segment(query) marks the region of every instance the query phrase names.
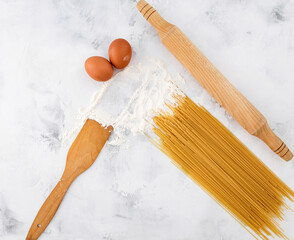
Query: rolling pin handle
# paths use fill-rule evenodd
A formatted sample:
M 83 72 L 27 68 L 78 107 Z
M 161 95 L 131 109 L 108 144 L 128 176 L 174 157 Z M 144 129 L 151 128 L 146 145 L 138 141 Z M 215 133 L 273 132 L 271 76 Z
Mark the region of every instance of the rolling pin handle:
M 168 22 L 158 14 L 158 12 L 150 5 L 144 0 L 140 0 L 137 5 L 137 8 L 146 20 L 155 28 L 159 35 L 161 39 L 165 37 L 169 32 L 171 29 L 175 27 L 174 25 Z
M 287 161 L 291 160 L 293 158 L 293 154 L 292 153 L 283 141 L 277 136 L 275 134 L 270 128 L 267 122 L 254 134 L 256 136 L 266 143 L 271 149 L 274 152 L 283 159 Z

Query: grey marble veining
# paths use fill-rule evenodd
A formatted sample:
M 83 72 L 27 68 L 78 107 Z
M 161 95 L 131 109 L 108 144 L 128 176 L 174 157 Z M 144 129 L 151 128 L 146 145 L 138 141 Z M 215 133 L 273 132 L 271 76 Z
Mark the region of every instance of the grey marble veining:
M 0 5 L 0 208 L 0 240 L 24 239 L 38 210 L 62 174 L 69 145 L 63 146 L 58 138 L 64 129 L 74 122 L 78 109 L 87 105 L 92 94 L 102 87 L 101 83 L 91 80 L 84 71 L 84 62 L 87 57 L 95 55 L 107 56 L 107 49 L 112 40 L 119 37 L 127 39 L 133 47 L 133 65 L 150 57 L 163 61 L 171 74 L 180 73 L 186 80 L 186 92 L 194 100 L 201 103 L 236 135 L 259 157 L 290 186 L 294 188 L 294 162 L 285 163 L 263 143 L 246 132 L 214 101 L 161 44 L 155 31 L 136 10 L 136 0 L 63 0 L 41 1 L 1 0 Z M 203 240 L 248 240 L 254 238 L 181 172 L 143 136 L 129 136 L 129 148 L 106 146 L 93 166 L 73 183 L 54 218 L 40 239 L 77 240 L 105 239 L 112 240 L 132 239 Z M 183 1 L 167 0 L 154 0 L 150 2 L 166 19 L 180 27 L 188 36 L 237 88 L 265 115 L 274 131 L 286 142 L 290 149 L 294 150 L 294 67 L 294 0 L 288 0 L 187 0 Z M 287 214 L 283 225 L 290 239 L 294 239 L 294 214 Z

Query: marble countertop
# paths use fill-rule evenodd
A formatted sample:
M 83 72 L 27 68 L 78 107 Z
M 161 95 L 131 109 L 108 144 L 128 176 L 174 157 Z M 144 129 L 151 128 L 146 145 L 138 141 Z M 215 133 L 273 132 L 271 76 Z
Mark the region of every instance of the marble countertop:
M 63 145 L 59 137 L 74 120 L 79 108 L 86 106 L 89 102 L 91 95 L 102 87 L 101 83 L 91 80 L 84 71 L 84 60 L 90 56 L 98 55 L 107 57 L 107 50 L 111 41 L 119 37 L 127 39 L 133 47 L 133 57 L 131 65 L 150 57 L 164 61 L 170 74 L 179 73 L 185 78 L 188 88 L 188 93 L 196 102 L 201 100 L 204 106 L 237 136 L 281 178 L 294 190 L 294 161 L 286 163 L 272 152 L 263 142 L 245 132 L 202 88 L 161 44 L 155 30 L 145 21 L 136 8 L 136 0 L 55 0 L 41 1 L 1 0 L 0 5 L 0 147 L 0 240 L 24 239 L 38 210 L 61 176 L 70 143 Z M 56 215 L 39 239 L 78 240 L 105 239 L 112 240 L 159 239 L 176 240 L 245 240 L 254 239 L 251 235 L 170 162 L 164 155 L 151 144 L 145 136 L 129 136 L 129 148 L 106 146 L 94 164 L 72 184 Z M 195 44 L 248 99 L 266 116 L 270 125 L 292 150 L 294 149 L 294 67 L 294 0 L 238 0 L 187 0 L 183 1 L 169 0 L 154 0 L 150 2 L 166 19 L 180 27 Z M 283 226 L 290 239 L 294 239 L 294 216 L 288 213 Z

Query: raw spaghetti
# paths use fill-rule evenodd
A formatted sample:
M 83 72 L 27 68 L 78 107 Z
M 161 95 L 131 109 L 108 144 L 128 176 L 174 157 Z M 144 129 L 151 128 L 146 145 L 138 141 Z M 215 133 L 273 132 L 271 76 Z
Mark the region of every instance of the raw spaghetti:
M 278 221 L 283 219 L 283 209 L 290 209 L 285 202 L 286 198 L 293 200 L 294 196 L 294 192 L 266 166 L 224 126 L 204 108 L 195 104 L 192 100 L 183 94 L 174 96 L 175 104 L 166 103 L 168 111 L 158 111 L 153 119 L 154 123 L 154 132 L 157 137 L 150 137 L 150 139 L 159 149 L 172 159 L 174 164 L 182 170 L 253 235 L 257 238 L 266 239 L 270 236 L 276 236 L 287 239 L 283 231 L 279 225 Z

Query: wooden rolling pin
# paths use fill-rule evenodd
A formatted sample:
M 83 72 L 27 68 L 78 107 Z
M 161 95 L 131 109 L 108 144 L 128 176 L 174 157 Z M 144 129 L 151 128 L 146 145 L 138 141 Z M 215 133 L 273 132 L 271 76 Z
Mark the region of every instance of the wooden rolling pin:
M 178 27 L 164 20 L 157 12 L 157 11 L 144 0 L 140 0 L 137 5 L 138 9 L 144 17 L 157 31 L 162 42 L 165 46 L 179 61 L 208 92 L 243 128 L 251 134 L 259 138 L 263 141 L 277 154 L 287 162 L 294 156 L 285 144 L 270 128 L 264 116 L 232 85 L 221 73 L 199 50 Z

